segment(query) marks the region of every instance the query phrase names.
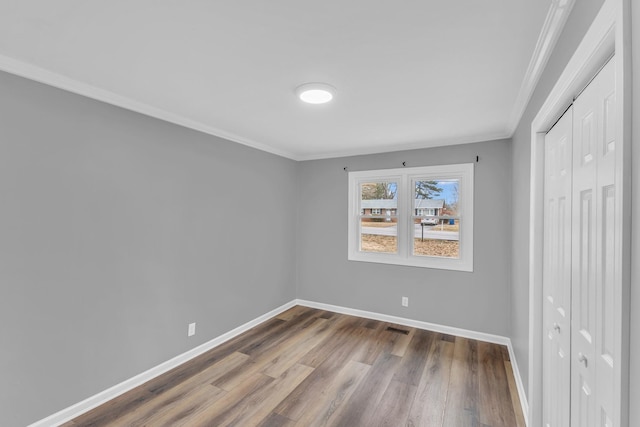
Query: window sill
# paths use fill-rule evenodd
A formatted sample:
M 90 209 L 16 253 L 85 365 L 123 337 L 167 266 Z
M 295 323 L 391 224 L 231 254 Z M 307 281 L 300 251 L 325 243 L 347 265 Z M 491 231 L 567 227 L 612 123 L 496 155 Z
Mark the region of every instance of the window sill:
M 412 256 L 408 258 L 402 258 L 395 254 L 371 253 L 365 253 L 360 252 L 353 254 L 349 254 L 348 260 L 353 261 L 375 263 L 423 268 L 439 269 L 466 272 L 473 272 L 473 260 L 466 262 L 461 259 L 456 259 L 432 257 L 425 258 Z

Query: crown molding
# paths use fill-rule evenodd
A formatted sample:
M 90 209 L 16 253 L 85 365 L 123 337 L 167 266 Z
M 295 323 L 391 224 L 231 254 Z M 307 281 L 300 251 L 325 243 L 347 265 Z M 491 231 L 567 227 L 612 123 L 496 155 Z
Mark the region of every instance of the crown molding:
M 508 138 L 512 135 L 501 132 L 497 132 L 465 136 L 453 138 L 394 145 L 388 145 L 307 155 L 277 149 L 273 147 L 202 123 L 168 111 L 135 100 L 62 75 L 4 55 L 0 55 L 0 70 L 50 86 L 151 117 L 243 145 L 296 161 L 314 160 L 418 149 L 483 141 Z
M 247 146 L 266 152 L 290 159 L 297 160 L 293 153 L 278 149 L 202 123 L 168 111 L 164 110 L 80 81 L 4 55 L 0 55 L 0 70 L 12 74 L 76 94 L 132 111 L 154 118 Z
M 514 110 L 510 124 L 507 130 L 425 141 L 365 147 L 356 149 L 335 151 L 308 155 L 279 149 L 200 122 L 186 117 L 121 95 L 5 55 L 0 55 L 0 70 L 12 74 L 50 86 L 164 121 L 289 159 L 296 161 L 315 160 L 402 151 L 446 146 L 509 138 L 512 136 L 536 84 L 569 12 L 575 0 L 553 0 L 526 77 L 518 96 L 518 111 Z M 534 59 L 544 53 L 544 60 Z M 547 42 L 553 38 L 553 43 Z
M 514 133 L 523 115 L 549 59 L 561 34 L 567 20 L 575 3 L 575 0 L 552 0 L 540 34 L 519 92 L 510 117 L 506 133 L 511 137 Z
M 418 142 L 390 145 L 375 146 L 350 150 L 346 150 L 322 153 L 310 155 L 299 155 L 293 158 L 298 161 L 320 160 L 324 159 L 348 157 L 363 155 L 377 154 L 440 147 L 498 140 L 511 138 L 512 135 L 500 130 L 500 132 L 487 132 L 480 134 L 475 134 L 451 138 L 447 138 L 428 140 Z

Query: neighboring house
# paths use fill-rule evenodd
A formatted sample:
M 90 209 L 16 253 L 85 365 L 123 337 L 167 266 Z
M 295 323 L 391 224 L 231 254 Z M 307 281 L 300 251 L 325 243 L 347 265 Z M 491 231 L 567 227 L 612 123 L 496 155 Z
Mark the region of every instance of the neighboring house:
M 397 200 L 393 199 L 373 199 L 369 200 L 362 200 L 360 205 L 361 207 L 361 215 L 382 215 L 391 216 L 397 214 Z
M 419 216 L 439 216 L 443 215 L 444 207 L 444 199 L 415 199 L 414 204 L 414 215 Z
M 362 200 L 360 205 L 361 207 L 361 215 L 378 215 L 391 216 L 397 214 L 397 200 L 393 199 L 374 199 L 370 200 Z M 414 204 L 414 215 L 419 216 L 439 216 L 443 215 L 444 207 L 444 199 L 415 199 Z

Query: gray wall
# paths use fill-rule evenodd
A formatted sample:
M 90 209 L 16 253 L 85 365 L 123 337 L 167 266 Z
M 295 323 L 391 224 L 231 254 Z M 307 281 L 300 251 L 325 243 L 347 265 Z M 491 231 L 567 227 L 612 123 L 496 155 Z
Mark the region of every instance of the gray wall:
M 640 262 L 640 204 L 640 5 L 637 1 L 632 4 L 632 27 L 633 85 L 633 98 L 632 160 L 633 164 L 632 171 L 633 175 L 632 182 L 632 253 L 631 308 L 631 318 L 630 322 L 631 328 L 630 377 L 630 426 L 640 426 L 640 376 Z
M 42 418 L 142 372 L 295 298 L 295 236 L 295 162 L 278 157 L 0 72 L 0 328 L 0 426 L 21 426 Z M 187 323 L 197 322 L 197 335 L 187 339 Z
M 352 157 L 301 162 L 298 166 L 298 231 L 297 235 L 298 259 L 298 298 L 370 311 L 494 334 L 507 335 L 509 331 L 509 310 L 511 239 L 510 211 L 511 177 L 511 146 L 507 140 L 428 149 Z M 347 260 L 347 222 L 348 174 L 343 171 L 344 166 L 352 171 L 401 167 L 403 160 L 410 166 L 423 166 L 474 162 L 477 154 L 481 157 L 475 168 L 474 273 L 359 262 Z M 401 296 L 409 296 L 409 308 L 401 308 Z
M 513 137 L 512 159 L 513 167 L 513 199 L 512 265 L 511 284 L 512 288 L 511 299 L 508 304 L 511 308 L 511 337 L 518 365 L 526 391 L 528 392 L 529 286 L 529 241 L 530 199 L 531 124 L 539 110 L 603 4 L 603 0 L 577 0 L 563 32 Z

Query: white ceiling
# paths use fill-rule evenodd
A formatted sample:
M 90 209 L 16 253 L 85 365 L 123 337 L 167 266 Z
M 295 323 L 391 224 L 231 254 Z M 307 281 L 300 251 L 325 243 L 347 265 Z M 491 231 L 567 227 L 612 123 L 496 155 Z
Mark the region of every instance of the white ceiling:
M 407 0 L 403 1 L 361 0 L 210 0 L 206 1 L 128 0 L 0 0 L 0 68 L 63 88 L 294 159 L 306 159 L 452 144 L 511 136 L 540 70 L 540 55 L 546 54 L 538 40 L 557 0 Z M 317 81 L 329 83 L 338 89 L 334 101 L 326 105 L 304 105 L 294 96 L 296 85 Z

